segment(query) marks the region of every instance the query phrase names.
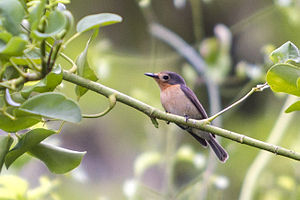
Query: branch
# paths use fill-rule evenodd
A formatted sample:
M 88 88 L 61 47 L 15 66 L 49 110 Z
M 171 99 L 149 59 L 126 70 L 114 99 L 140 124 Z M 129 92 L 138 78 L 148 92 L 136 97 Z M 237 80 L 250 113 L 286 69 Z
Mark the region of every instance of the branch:
M 243 135 L 227 130 L 214 126 L 207 124 L 207 121 L 203 120 L 196 120 L 190 119 L 186 121 L 185 117 L 183 117 L 163 112 L 138 100 L 133 98 L 118 91 L 103 85 L 86 79 L 74 74 L 71 74 L 64 70 L 63 75 L 63 79 L 67 81 L 86 88 L 107 97 L 114 94 L 116 95 L 116 100 L 133 108 L 142 112 L 151 118 L 155 118 L 176 123 L 199 129 L 205 131 L 210 132 L 216 135 L 224 137 L 234 141 L 254 147 L 271 152 L 277 155 L 279 155 L 293 159 L 300 160 L 300 154 L 294 151 L 278 146 L 271 144 Z M 202 136 L 199 134 L 200 138 Z

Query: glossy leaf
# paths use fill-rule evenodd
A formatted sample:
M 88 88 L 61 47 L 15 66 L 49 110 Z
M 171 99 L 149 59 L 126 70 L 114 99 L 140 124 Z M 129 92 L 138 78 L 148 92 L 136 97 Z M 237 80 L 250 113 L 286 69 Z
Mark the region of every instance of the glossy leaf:
M 10 39 L 7 44 L 3 45 L 0 46 L 0 55 L 9 56 L 18 56 L 22 55 L 24 50 L 26 47 L 27 41 L 23 40 L 21 37 L 15 36 Z
M 17 0 L 1 0 L 0 3 L 0 17 L 2 24 L 8 32 L 12 33 L 14 35 L 18 35 L 20 31 L 20 26 L 21 22 L 24 17 L 25 13 L 24 9 L 21 3 Z
M 40 65 L 41 64 L 41 60 L 40 57 L 41 59 L 40 50 L 38 49 L 30 49 L 28 52 L 27 49 L 25 49 L 24 52 L 25 53 L 27 54 L 27 57 L 23 55 L 21 56 L 11 57 L 11 60 L 17 65 L 28 65 L 29 62 L 30 64 L 30 60 L 36 64 L 36 65 Z
M 14 148 L 8 152 L 5 160 L 5 164 L 8 169 L 9 167 L 15 160 L 28 151 L 33 147 L 38 144 L 51 135 L 55 134 L 56 132 L 52 130 L 40 128 L 38 128 L 30 131 L 25 134 L 23 134 Z
M 4 163 L 4 161 L 9 150 L 11 145 L 13 142 L 13 138 L 9 135 L 0 135 L 0 173 L 2 168 L 2 167 Z
M 88 61 L 87 56 L 89 44 L 91 40 L 91 38 L 90 38 L 86 45 L 86 46 L 84 50 L 78 57 L 76 60 L 77 70 L 78 75 L 85 78 L 93 81 L 97 81 L 98 79 L 94 72 L 90 67 Z M 86 88 L 79 86 L 76 85 L 75 90 L 77 97 L 79 98 L 85 94 L 88 90 Z
M 30 8 L 29 13 L 29 20 L 31 28 L 31 31 L 33 31 L 37 29 L 42 16 L 43 16 L 44 11 L 46 4 L 46 0 L 41 0 L 41 1 L 36 3 L 35 5 Z
M 267 73 L 267 81 L 269 85 L 274 92 L 282 92 L 298 96 L 300 96 L 300 89 L 297 85 L 297 81 L 300 76 L 300 68 L 297 67 L 289 64 L 275 64 Z
M 60 65 L 56 65 L 50 73 L 43 79 L 36 84 L 28 87 L 22 90 L 21 93 L 24 98 L 28 98 L 30 94 L 34 91 L 35 92 L 43 93 L 44 92 L 53 91 L 62 81 L 62 70 Z
M 45 93 L 39 94 L 31 98 L 26 101 L 21 105 L 20 109 L 26 112 L 39 115 L 45 117 L 57 119 L 61 120 L 75 123 L 80 121 L 81 119 L 81 112 L 79 107 L 77 103 L 72 100 L 67 98 L 62 94 L 60 93 L 49 92 Z
M 274 63 L 285 63 L 291 61 L 299 62 L 300 60 L 300 54 L 298 48 L 291 42 L 289 41 L 287 42 L 275 50 L 271 53 L 270 58 Z
M 33 147 L 29 152 L 30 154 L 44 162 L 44 163 L 52 173 L 61 174 L 66 173 L 72 170 L 78 166 L 86 152 L 82 152 L 74 151 L 63 148 L 57 147 L 48 144 L 44 144 L 42 143 Z
M 8 41 L 12 38 L 12 34 L 11 34 L 8 32 L 0 32 L 0 41 L 4 41 L 3 42 L 2 44 L 6 45 L 4 44 L 8 43 Z M 3 48 L 1 46 L 3 45 L 1 45 L 0 48 Z
M 122 17 L 121 17 L 118 15 L 110 13 L 102 13 L 100 14 L 90 15 L 83 18 L 79 21 L 76 28 L 77 32 L 84 32 L 92 29 L 110 25 L 113 24 L 118 23 L 122 21 Z
M 284 111 L 287 113 L 289 113 L 295 111 L 300 111 L 300 101 L 298 101 L 296 102 L 290 106 Z
M 10 108 L 8 111 L 11 111 L 11 113 L 14 113 L 15 120 L 12 119 L 2 113 L 0 113 L 0 129 L 5 131 L 8 132 L 16 132 L 30 127 L 36 124 L 41 121 L 41 117 L 21 111 L 18 109 L 13 109 L 12 112 Z
M 68 22 L 65 16 L 61 11 L 56 10 L 52 12 L 51 12 L 48 17 L 48 22 L 45 31 L 45 33 L 42 33 L 36 30 L 35 32 L 34 30 L 35 35 L 39 38 L 46 38 L 54 36 L 62 32 L 65 28 Z

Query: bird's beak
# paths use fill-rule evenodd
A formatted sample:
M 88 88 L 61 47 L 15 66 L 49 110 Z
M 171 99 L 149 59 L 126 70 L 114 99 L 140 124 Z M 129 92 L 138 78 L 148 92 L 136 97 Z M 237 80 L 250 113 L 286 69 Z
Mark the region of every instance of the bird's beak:
M 144 75 L 154 78 L 158 79 L 159 78 L 157 74 L 151 73 L 145 73 Z

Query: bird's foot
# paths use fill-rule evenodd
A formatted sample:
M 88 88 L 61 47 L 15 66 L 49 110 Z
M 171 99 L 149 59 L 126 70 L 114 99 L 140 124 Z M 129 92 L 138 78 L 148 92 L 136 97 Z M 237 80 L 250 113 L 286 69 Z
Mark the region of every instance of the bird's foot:
M 187 121 L 188 123 L 189 116 L 188 115 L 184 115 L 186 123 Z

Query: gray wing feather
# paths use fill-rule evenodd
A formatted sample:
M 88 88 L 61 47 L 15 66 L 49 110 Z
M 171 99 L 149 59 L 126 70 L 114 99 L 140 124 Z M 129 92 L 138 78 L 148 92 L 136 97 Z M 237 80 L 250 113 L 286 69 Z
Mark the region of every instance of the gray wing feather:
M 185 85 L 181 85 L 181 89 L 188 98 L 195 106 L 201 115 L 203 119 L 208 118 L 207 114 L 203 107 L 196 96 L 192 90 Z

